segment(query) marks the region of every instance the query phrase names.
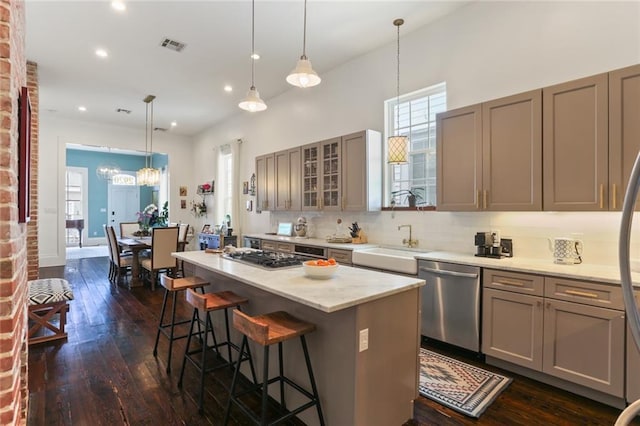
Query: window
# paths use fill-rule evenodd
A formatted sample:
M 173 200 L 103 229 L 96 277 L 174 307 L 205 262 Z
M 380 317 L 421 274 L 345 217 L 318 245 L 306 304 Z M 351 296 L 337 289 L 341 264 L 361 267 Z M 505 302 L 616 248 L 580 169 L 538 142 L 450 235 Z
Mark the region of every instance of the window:
M 387 205 L 407 206 L 410 193 L 416 194 L 417 206 L 435 206 L 436 200 L 436 113 L 446 111 L 446 87 L 445 82 L 437 85 L 401 96 L 399 100 L 395 98 L 385 101 L 385 112 L 387 119 L 387 136 L 400 135 L 409 137 L 409 148 L 408 163 L 400 165 L 388 165 L 387 176 Z
M 233 210 L 234 190 L 233 192 L 234 184 L 234 161 L 233 154 L 230 144 L 221 145 L 218 160 L 218 184 L 216 188 L 217 193 L 217 208 L 216 215 L 219 224 L 224 220 L 226 224 L 226 216 L 231 215 Z

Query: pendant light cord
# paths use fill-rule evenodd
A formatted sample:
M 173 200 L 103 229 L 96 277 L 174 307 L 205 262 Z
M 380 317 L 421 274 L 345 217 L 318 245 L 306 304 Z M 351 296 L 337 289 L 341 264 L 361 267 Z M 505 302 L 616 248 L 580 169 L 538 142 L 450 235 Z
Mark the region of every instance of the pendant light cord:
M 252 21 L 251 50 L 252 70 L 252 74 L 251 78 L 252 78 L 251 90 L 255 90 L 254 74 L 255 62 L 255 46 L 254 42 L 255 36 L 254 37 L 255 29 L 255 0 L 252 0 Z
M 148 126 L 149 114 L 149 105 L 147 102 L 146 106 L 145 125 L 145 168 L 149 167 L 148 166 L 148 130 L 149 124 Z
M 404 22 L 401 20 L 397 20 L 393 22 L 397 27 L 397 88 L 396 111 L 396 135 L 399 136 L 399 103 L 400 81 L 400 26 Z
M 303 52 L 301 60 L 302 59 L 307 59 L 306 54 L 306 32 L 307 12 L 307 0 L 304 0 L 304 14 L 303 35 Z
M 153 132 L 153 99 L 150 103 L 150 108 L 151 112 L 150 117 L 150 125 L 149 130 L 150 138 L 150 143 L 149 154 L 150 152 L 149 158 L 150 156 L 149 167 L 153 168 L 152 148 Z

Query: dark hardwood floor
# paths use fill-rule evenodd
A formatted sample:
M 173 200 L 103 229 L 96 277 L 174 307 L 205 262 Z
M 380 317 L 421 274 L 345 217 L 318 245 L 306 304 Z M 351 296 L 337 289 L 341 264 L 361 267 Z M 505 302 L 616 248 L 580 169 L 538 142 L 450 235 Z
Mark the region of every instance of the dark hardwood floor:
M 227 392 L 222 384 L 231 382 L 227 370 L 215 373 L 217 379 L 207 378 L 203 416 L 198 414 L 196 402 L 196 371 L 187 365 L 183 390 L 176 387 L 184 349 L 184 340 L 175 343 L 171 374 L 165 373 L 168 344 L 162 337 L 158 357 L 151 355 L 163 293 L 162 288 L 152 292 L 146 287 L 131 290 L 111 284 L 107 278 L 108 258 L 88 258 L 68 261 L 66 267 L 41 269 L 41 277 L 65 277 L 73 286 L 75 299 L 71 304 L 68 323 L 69 341 L 31 346 L 29 353 L 29 380 L 30 398 L 28 425 L 221 425 L 227 400 Z M 515 379 L 479 419 L 471 419 L 422 397 L 416 400 L 414 418 L 404 425 L 613 425 L 620 411 L 598 403 L 507 372 L 501 372 Z M 450 350 L 430 348 L 489 370 L 500 371 Z M 239 412 L 235 412 L 230 425 L 248 424 Z M 178 307 L 179 316 L 189 317 L 191 312 L 183 301 Z

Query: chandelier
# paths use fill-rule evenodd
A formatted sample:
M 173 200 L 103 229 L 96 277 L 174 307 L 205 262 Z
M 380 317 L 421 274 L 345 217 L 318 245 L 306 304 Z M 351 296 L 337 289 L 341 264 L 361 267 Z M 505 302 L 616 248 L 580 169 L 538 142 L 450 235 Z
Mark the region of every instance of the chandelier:
M 152 95 L 149 95 L 142 100 L 146 103 L 145 146 L 145 167 L 137 171 L 137 175 L 136 176 L 138 185 L 143 186 L 157 186 L 160 181 L 160 170 L 153 168 L 152 161 L 153 163 L 153 150 L 152 146 L 153 132 L 153 102 L 156 96 Z M 149 139 L 149 151 L 147 151 L 147 142 Z

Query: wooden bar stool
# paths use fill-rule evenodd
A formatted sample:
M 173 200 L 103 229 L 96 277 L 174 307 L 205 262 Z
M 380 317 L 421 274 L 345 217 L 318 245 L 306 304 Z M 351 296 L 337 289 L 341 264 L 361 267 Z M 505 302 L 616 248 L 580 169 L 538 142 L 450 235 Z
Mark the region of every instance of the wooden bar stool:
M 225 367 L 233 368 L 233 365 L 241 360 L 250 362 L 251 373 L 254 383 L 257 381 L 250 352 L 243 358 L 239 347 L 231 341 L 228 314 L 228 308 L 235 308 L 240 309 L 240 305 L 248 303 L 248 299 L 240 296 L 230 291 L 225 291 L 214 293 L 198 294 L 192 289 L 187 289 L 186 299 L 194 308 L 178 385 L 181 389 L 187 359 L 200 371 L 200 389 L 198 407 L 201 414 L 203 409 L 204 381 L 206 373 Z M 215 334 L 210 316 L 210 312 L 224 310 L 226 341 L 218 343 Z M 219 347 L 227 346 L 227 361 L 207 368 L 207 359 L 206 355 L 209 350 L 213 350 L 220 357 Z M 200 322 L 199 310 L 206 312 L 205 329 L 194 333 L 194 324 Z M 191 340 L 193 336 L 199 336 L 201 341 L 200 347 L 190 351 Z M 238 359 L 233 363 L 231 349 L 238 351 Z M 207 336 L 211 332 L 213 346 L 207 344 Z M 200 360 L 195 356 L 200 355 Z
M 157 352 L 160 335 L 161 333 L 168 338 L 169 342 L 168 358 L 167 363 L 166 372 L 169 373 L 171 369 L 172 349 L 173 341 L 185 338 L 189 335 L 185 334 L 179 336 L 175 336 L 174 331 L 176 325 L 180 325 L 190 323 L 189 319 L 175 321 L 176 311 L 177 294 L 182 291 L 189 289 L 199 289 L 204 294 L 204 287 L 210 283 L 199 277 L 195 276 L 180 278 L 172 278 L 163 273 L 160 277 L 160 283 L 165 289 L 164 297 L 157 332 L 155 343 L 152 355 L 157 356 Z M 172 309 L 170 322 L 164 324 L 164 320 L 168 297 L 171 292 L 172 296 Z M 167 332 L 167 328 L 170 330 Z
M 254 317 L 249 316 L 237 310 L 233 310 L 233 323 L 235 328 L 244 334 L 240 349 L 240 360 L 236 366 L 230 391 L 230 397 L 225 414 L 224 425 L 228 422 L 233 402 L 255 423 L 261 425 L 270 425 L 279 423 L 315 405 L 317 409 L 320 425 L 325 424 L 305 338 L 305 334 L 315 330 L 315 325 L 296 318 L 286 312 L 280 311 Z M 282 342 L 298 337 L 300 337 L 310 381 L 312 393 L 283 375 L 283 363 Z M 248 338 L 263 346 L 263 382 L 235 394 L 235 390 L 241 363 L 245 360 L 242 356 L 244 350 L 248 348 Z M 280 384 L 280 406 L 286 411 L 284 388 L 285 383 L 289 385 L 308 398 L 308 402 L 282 415 L 274 420 L 267 421 L 268 393 L 268 385 L 276 382 Z M 261 411 L 259 418 L 239 397 L 261 389 Z M 279 376 L 269 379 L 268 367 L 269 363 L 269 347 L 277 342 L 279 353 Z

